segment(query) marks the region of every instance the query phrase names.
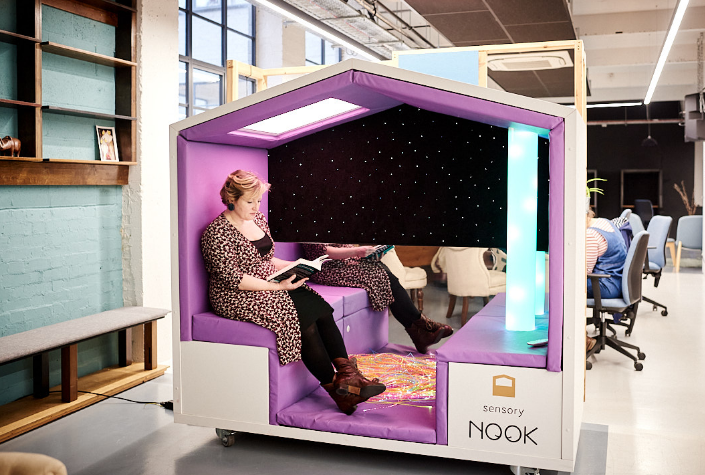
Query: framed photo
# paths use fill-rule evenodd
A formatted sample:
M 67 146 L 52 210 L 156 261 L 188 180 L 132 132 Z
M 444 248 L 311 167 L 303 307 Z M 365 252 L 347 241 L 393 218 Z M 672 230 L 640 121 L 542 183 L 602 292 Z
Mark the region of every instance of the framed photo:
M 116 138 L 115 127 L 110 127 L 96 126 L 96 127 L 100 157 L 101 161 L 119 161 L 118 148 Z

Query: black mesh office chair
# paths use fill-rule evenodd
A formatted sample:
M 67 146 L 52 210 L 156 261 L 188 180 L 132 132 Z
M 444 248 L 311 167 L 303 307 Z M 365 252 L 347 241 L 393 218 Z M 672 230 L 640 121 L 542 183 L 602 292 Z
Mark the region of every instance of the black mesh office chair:
M 587 300 L 587 306 L 593 309 L 592 323 L 600 330 L 595 346 L 586 354 L 586 358 L 598 353 L 608 346 L 633 360 L 635 369 L 640 372 L 644 367 L 640 361 L 645 359 L 645 355 L 639 347 L 622 341 L 613 336 L 607 336 L 608 324 L 605 318 L 605 313 L 613 314 L 621 313 L 631 320 L 632 327 L 636 316 L 638 305 L 642 297 L 642 270 L 646 259 L 649 236 L 648 232 L 643 231 L 634 236 L 628 252 L 622 276 L 622 295 L 612 299 L 601 299 L 599 284 L 599 278 L 608 277 L 607 275 L 595 274 L 588 275 L 592 282 L 594 298 Z M 592 369 L 592 363 L 586 360 L 586 369 Z M 633 355 L 627 349 L 636 350 L 637 354 Z
M 648 227 L 650 221 L 654 215 L 653 206 L 650 200 L 644 199 L 635 199 L 634 212 L 636 214 L 641 218 L 644 228 Z

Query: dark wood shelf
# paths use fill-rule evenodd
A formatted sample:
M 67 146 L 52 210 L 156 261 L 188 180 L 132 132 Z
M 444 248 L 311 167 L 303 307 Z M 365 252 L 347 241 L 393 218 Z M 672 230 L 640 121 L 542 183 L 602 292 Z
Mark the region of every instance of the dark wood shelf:
M 113 57 L 87 51 L 47 41 L 41 43 L 42 51 L 49 53 L 102 65 L 113 67 L 135 67 L 136 63 L 118 58 Z
M 112 119 L 134 121 L 137 119 L 134 117 L 118 115 L 101 113 L 81 110 L 64 108 L 53 106 L 46 106 L 40 106 L 44 112 L 83 117 L 90 117 L 102 119 Z
M 114 13 L 119 13 L 128 12 L 135 13 L 137 9 L 111 0 L 73 0 L 77 3 L 88 5 L 102 9 Z
M 39 43 L 40 41 L 39 39 L 4 30 L 0 30 L 0 42 L 8 43 L 16 45 L 21 42 Z
M 131 165 L 131 162 L 113 162 L 66 160 L 48 160 L 25 158 L 0 157 L 0 185 L 34 185 L 41 186 L 64 185 L 128 185 L 129 167 L 119 165 Z
M 62 159 L 48 158 L 26 157 L 20 157 L 0 156 L 0 161 L 13 161 L 32 162 L 55 163 L 65 163 L 80 164 L 97 165 L 120 166 L 127 166 L 136 165 L 138 162 L 126 161 L 111 161 L 89 160 L 80 160 Z
M 37 108 L 41 106 L 40 104 L 14 100 L 6 99 L 0 99 L 0 107 L 13 108 L 15 109 L 19 107 L 28 107 Z

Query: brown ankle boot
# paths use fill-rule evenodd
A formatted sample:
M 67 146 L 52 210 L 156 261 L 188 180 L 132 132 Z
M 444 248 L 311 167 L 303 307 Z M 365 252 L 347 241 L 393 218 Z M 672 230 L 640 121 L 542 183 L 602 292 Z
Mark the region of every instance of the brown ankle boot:
M 420 318 L 413 322 L 411 326 L 405 329 L 411 338 L 418 352 L 426 354 L 429 346 L 441 341 L 440 340 L 453 334 L 453 329 L 448 325 L 442 324 L 434 321 L 422 314 Z
M 354 362 L 344 358 L 336 358 L 332 361 L 337 371 L 333 382 L 323 386 L 329 393 L 343 413 L 344 412 L 349 415 L 353 413 L 357 404 L 361 403 L 376 395 L 380 394 L 386 390 L 386 386 L 378 381 L 377 379 L 369 380 L 362 375 Z

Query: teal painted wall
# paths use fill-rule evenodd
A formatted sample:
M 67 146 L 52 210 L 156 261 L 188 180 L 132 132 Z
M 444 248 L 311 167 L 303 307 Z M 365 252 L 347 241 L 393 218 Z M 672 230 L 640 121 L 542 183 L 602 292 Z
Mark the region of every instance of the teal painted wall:
M 109 114 L 115 114 L 115 73 L 114 68 L 47 53 L 42 53 L 42 104 Z M 114 121 L 54 114 L 44 112 L 43 117 L 43 157 L 50 158 L 85 160 L 99 160 L 96 125 L 112 127 L 116 125 Z M 77 48 L 110 56 L 115 56 L 115 27 L 43 5 L 42 10 L 42 39 Z
M 0 336 L 5 336 L 55 323 L 73 319 L 122 306 L 122 256 L 121 251 L 122 191 L 120 186 L 92 187 L 85 186 L 67 187 L 0 186 Z M 108 365 L 117 364 L 117 335 L 110 335 L 79 344 L 79 376 L 96 371 Z M 0 405 L 31 393 L 31 358 L 0 367 Z M 50 364 L 52 386 L 60 382 L 58 351 L 52 353 Z
M 0 186 L 0 337 L 88 315 L 122 306 L 122 251 L 121 247 L 122 189 L 118 186 Z M 114 113 L 114 69 L 43 53 L 43 74 L 44 104 L 109 113 Z M 114 122 L 44 113 L 44 157 L 95 160 L 98 156 L 96 125 L 113 126 Z M 113 56 L 115 35 L 112 27 L 43 5 L 43 39 Z M 117 335 L 109 335 L 78 344 L 79 377 L 117 363 Z M 32 362 L 30 358 L 0 367 L 0 405 L 32 394 Z M 13 110 L 0 108 L 0 135 L 16 135 L 16 115 Z M 60 381 L 60 354 L 57 350 L 50 353 L 50 385 L 58 385 Z M 8 84 L 5 70 L 14 68 L 0 68 L 0 95 L 11 94 L 16 85 Z M 0 0 L 0 10 L 8 4 L 7 0 Z M 5 64 L 5 58 L 0 57 L 0 64 Z

